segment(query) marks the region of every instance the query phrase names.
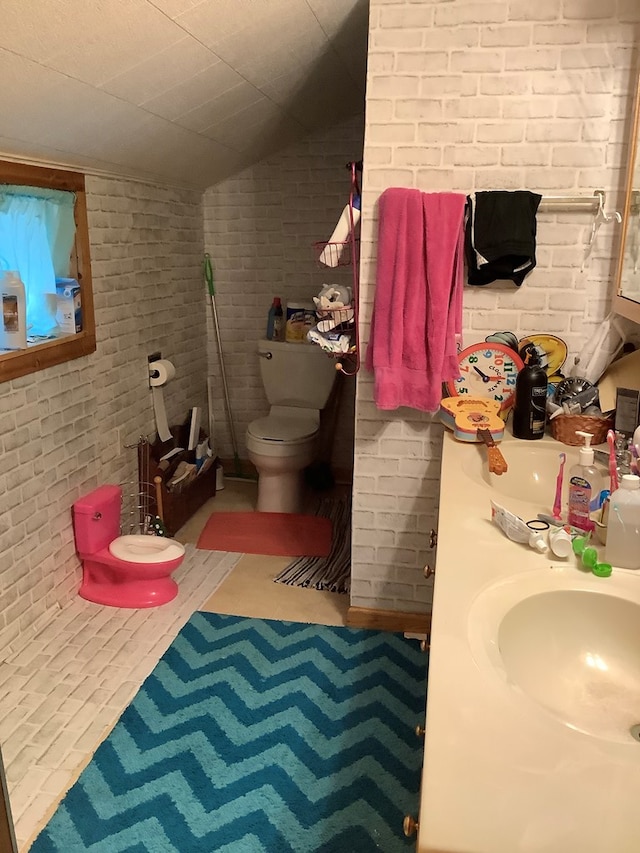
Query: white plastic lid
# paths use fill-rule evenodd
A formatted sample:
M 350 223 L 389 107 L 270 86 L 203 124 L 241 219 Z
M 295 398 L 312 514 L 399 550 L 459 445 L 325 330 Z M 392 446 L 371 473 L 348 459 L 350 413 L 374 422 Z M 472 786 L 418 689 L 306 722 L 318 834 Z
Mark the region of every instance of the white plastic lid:
M 544 538 L 540 532 L 535 530 L 530 533 L 529 539 L 529 546 L 542 553 L 546 552 L 548 548 L 547 544 Z
M 579 461 L 580 465 L 585 466 L 589 466 L 593 465 L 594 461 L 594 450 L 589 447 L 584 447 L 579 449 Z
M 622 476 L 620 483 L 620 488 L 627 490 L 635 490 L 640 489 L 640 477 L 636 475 L 630 474 L 626 474 Z
M 579 449 L 579 464 L 585 466 L 591 466 L 594 462 L 594 451 L 590 446 L 593 435 L 584 431 L 580 431 L 576 430 L 576 435 L 580 436 L 584 438 L 585 446 Z

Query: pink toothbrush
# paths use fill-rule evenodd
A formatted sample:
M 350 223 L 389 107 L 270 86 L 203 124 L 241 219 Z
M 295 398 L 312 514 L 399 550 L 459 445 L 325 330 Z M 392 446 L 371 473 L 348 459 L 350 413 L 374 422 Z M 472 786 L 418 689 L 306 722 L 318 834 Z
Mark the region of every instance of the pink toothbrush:
M 615 443 L 615 434 L 613 430 L 609 430 L 607 433 L 607 441 L 609 448 L 609 464 L 610 486 L 610 490 L 611 494 L 618 489 L 619 484 L 616 460 Z
M 553 517 L 556 519 L 561 520 L 561 507 L 562 493 L 564 469 L 566 458 L 566 454 L 563 452 L 559 454 L 560 466 L 556 482 L 556 490 L 553 508 Z

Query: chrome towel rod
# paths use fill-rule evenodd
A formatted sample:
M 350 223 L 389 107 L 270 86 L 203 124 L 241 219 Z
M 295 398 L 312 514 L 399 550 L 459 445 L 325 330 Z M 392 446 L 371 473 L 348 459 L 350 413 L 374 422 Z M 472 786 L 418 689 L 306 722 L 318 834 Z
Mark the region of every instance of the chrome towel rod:
M 539 206 L 538 210 L 551 212 L 564 210 L 568 211 L 594 213 L 604 209 L 606 195 L 603 190 L 595 190 L 592 198 L 578 195 L 556 196 L 543 196 Z

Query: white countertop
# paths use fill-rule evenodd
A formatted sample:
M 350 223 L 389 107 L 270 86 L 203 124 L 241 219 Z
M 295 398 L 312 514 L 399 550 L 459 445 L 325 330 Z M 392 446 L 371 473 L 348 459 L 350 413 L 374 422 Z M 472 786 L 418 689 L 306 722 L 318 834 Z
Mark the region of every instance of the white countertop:
M 425 745 L 417 851 L 421 853 L 632 853 L 640 852 L 640 744 L 631 739 L 604 739 L 573 729 L 512 686 L 490 665 L 489 654 L 482 650 L 483 633 L 491 628 L 478 623 L 478 596 L 490 588 L 525 584 L 532 591 L 560 588 L 623 590 L 640 600 L 640 574 L 616 569 L 610 578 L 599 578 L 580 569 L 574 555 L 564 561 L 512 542 L 490 521 L 490 497 L 527 521 L 552 508 L 553 485 L 546 505 L 529 503 L 512 496 L 505 497 L 469 473 L 470 464 L 477 472 L 484 458 L 484 447 L 457 442 L 448 432 L 444 437 L 437 557 L 428 684 Z M 577 458 L 577 448 L 569 448 L 547 437 L 537 442 L 520 442 L 507 435 L 500 446 L 509 463 L 509 450 L 516 445 L 554 445 L 551 449 L 568 453 L 564 477 Z

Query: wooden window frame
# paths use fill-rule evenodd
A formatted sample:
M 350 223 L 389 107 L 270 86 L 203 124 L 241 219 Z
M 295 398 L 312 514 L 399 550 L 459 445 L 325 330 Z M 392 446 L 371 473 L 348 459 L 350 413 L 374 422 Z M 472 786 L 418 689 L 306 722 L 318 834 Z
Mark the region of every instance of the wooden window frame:
M 12 352 L 0 352 L 0 382 L 27 375 L 89 354 L 96 351 L 96 336 L 90 258 L 90 250 L 84 174 L 55 168 L 43 167 L 0 160 L 0 184 L 33 186 L 70 191 L 75 194 L 74 214 L 76 231 L 71 263 L 71 275 L 78 280 L 81 292 L 83 327 L 81 332 L 54 340 L 32 345 L 25 349 Z

